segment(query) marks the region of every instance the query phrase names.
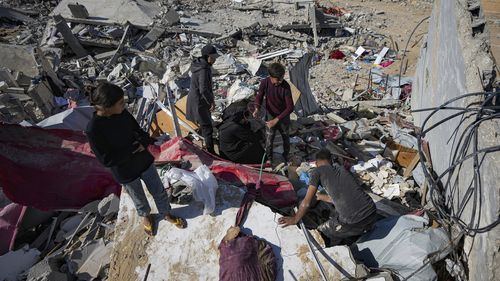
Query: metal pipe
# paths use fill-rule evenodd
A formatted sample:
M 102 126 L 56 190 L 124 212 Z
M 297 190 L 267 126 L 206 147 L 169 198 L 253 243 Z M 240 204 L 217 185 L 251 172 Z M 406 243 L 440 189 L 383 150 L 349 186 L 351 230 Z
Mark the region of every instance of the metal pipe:
M 312 243 L 310 239 L 309 233 L 305 227 L 305 226 L 302 220 L 300 222 L 300 226 L 303 231 L 304 235 L 306 239 L 310 250 L 318 267 L 323 279 L 323 281 L 328 281 L 324 267 L 323 267 L 318 258 L 313 248 L 313 247 Z

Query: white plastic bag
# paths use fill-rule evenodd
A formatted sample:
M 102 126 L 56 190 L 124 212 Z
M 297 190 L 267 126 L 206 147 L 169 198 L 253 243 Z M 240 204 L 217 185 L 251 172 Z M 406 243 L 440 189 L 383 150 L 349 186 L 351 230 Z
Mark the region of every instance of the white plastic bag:
M 217 181 L 215 177 L 206 165 L 202 165 L 194 171 L 202 183 L 202 186 L 198 188 L 193 188 L 193 196 L 196 201 L 202 201 L 204 204 L 204 214 L 210 214 L 214 212 L 215 208 L 215 197 L 218 186 Z
M 193 197 L 195 201 L 202 202 L 204 203 L 204 215 L 213 213 L 215 209 L 215 196 L 218 185 L 217 181 L 209 169 L 206 165 L 202 165 L 193 172 L 181 169 L 175 168 L 170 169 L 165 175 L 168 181 L 172 183 L 174 181 L 181 180 L 191 187 L 193 193 Z

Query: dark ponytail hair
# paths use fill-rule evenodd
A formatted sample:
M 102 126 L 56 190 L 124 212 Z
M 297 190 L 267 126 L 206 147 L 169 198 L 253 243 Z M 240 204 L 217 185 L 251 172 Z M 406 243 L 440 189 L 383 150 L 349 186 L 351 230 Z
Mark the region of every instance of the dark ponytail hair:
M 124 97 L 124 93 L 122 89 L 115 85 L 108 82 L 105 82 L 99 85 L 98 85 L 96 89 L 91 92 L 89 98 L 91 105 L 100 107 L 105 108 L 110 108 Z

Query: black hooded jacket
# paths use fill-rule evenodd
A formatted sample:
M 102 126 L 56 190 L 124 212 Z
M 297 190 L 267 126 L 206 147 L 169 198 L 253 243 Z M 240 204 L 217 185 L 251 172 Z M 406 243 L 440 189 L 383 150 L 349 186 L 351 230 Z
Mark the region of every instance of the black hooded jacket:
M 260 144 L 260 139 L 258 134 L 252 131 L 249 124 L 242 124 L 241 119 L 243 118 L 242 113 L 226 118 L 219 128 L 219 150 L 230 160 L 237 163 L 248 164 L 255 164 L 261 162 L 264 151 Z
M 188 120 L 201 124 L 207 123 L 207 114 L 200 114 L 200 111 L 208 111 L 214 102 L 214 96 L 212 88 L 212 74 L 210 65 L 204 58 L 197 58 L 192 62 L 191 69 L 192 74 L 190 88 L 187 100 L 186 116 Z M 208 116 L 210 118 L 209 113 Z

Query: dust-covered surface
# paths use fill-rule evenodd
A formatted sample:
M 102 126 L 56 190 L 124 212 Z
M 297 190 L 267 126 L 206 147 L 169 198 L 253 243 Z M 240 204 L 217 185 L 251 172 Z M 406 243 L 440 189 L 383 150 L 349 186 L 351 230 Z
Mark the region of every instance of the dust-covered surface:
M 229 185 L 220 185 L 217 195 L 215 215 L 202 215 L 203 206 L 197 203 L 192 203 L 188 205 L 172 205 L 174 214 L 187 218 L 188 227 L 181 230 L 165 221 L 160 221 L 158 232 L 153 238 L 148 239 L 139 233 L 142 229 L 130 198 L 127 194 L 122 194 L 115 241 L 117 241 L 112 258 L 109 280 L 142 280 L 146 272 L 147 265 L 151 264 L 148 280 L 218 280 L 219 269 L 218 260 L 219 256 L 218 247 L 228 228 L 233 225 L 236 217 L 243 191 L 237 187 Z M 320 275 L 302 231 L 296 227 L 280 228 L 277 224 L 278 215 L 273 213 L 269 208 L 258 203 L 254 203 L 243 226 L 243 233 L 251 234 L 264 239 L 270 243 L 278 260 L 278 280 L 318 280 Z M 350 256 L 349 250 L 344 245 L 318 250 L 318 255 L 329 276 L 330 280 L 338 280 L 346 276 L 355 276 L 355 265 Z M 323 253 L 327 255 L 329 259 L 324 258 Z M 146 254 L 146 261 L 141 257 Z M 315 239 L 319 240 L 318 234 Z

